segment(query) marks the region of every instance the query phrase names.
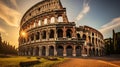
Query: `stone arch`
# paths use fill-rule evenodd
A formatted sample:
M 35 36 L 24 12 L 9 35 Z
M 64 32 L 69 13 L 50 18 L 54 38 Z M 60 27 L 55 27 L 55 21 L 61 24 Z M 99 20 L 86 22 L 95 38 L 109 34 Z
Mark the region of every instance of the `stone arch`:
M 80 46 L 76 46 L 76 56 L 81 56 L 81 47 Z
M 41 20 L 38 21 L 38 26 L 41 26 Z
M 42 39 L 46 39 L 47 32 L 44 30 L 42 33 Z
M 44 24 L 45 26 L 48 22 L 48 19 L 46 17 L 44 20 Z
M 63 30 L 62 29 L 58 29 L 57 32 L 57 34 L 58 38 L 62 38 L 63 36 Z
M 39 47 L 35 47 L 35 55 L 38 56 L 39 56 Z
M 54 30 L 50 30 L 49 38 L 54 38 Z
M 86 40 L 86 36 L 87 35 L 83 34 L 83 39 Z
M 93 48 L 92 53 L 93 56 L 95 56 L 95 48 Z
M 39 40 L 40 38 L 40 32 L 36 32 L 36 40 Z
M 44 46 L 42 46 L 42 56 L 46 56 L 46 47 Z
M 58 47 L 57 45 L 57 56 L 63 56 L 63 50 L 64 50 L 63 46 L 59 45 Z
M 72 45 L 71 47 L 70 45 L 66 47 L 67 56 L 72 56 L 73 52 L 73 50 Z
M 61 16 L 58 17 L 58 22 L 63 22 L 63 17 Z
M 92 56 L 92 50 L 93 49 L 89 48 L 89 55 Z
M 66 33 L 66 37 L 71 38 L 72 36 L 72 30 L 71 29 L 67 29 Z
M 77 33 L 77 38 L 80 39 L 81 37 L 79 33 Z
M 49 48 L 49 56 L 54 56 L 54 48 L 55 47 L 51 46 Z
M 84 53 L 87 54 L 87 48 L 84 48 Z
M 32 48 L 31 46 L 30 51 L 31 56 L 33 56 L 33 46 Z
M 51 17 L 51 23 L 55 23 L 55 17 Z
M 31 41 L 35 40 L 34 39 L 34 34 L 32 32 L 31 37 Z
M 99 54 L 99 50 L 97 48 L 96 50 L 96 56 L 100 55 Z

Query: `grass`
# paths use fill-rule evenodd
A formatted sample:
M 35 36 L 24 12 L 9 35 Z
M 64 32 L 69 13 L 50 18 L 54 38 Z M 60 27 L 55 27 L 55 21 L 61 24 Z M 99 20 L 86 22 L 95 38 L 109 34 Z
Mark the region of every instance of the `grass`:
M 0 67 L 20 67 L 19 64 L 20 62 L 33 61 L 38 60 L 42 63 L 34 65 L 33 67 L 52 67 L 52 65 L 62 62 L 66 59 L 62 58 L 57 58 L 59 59 L 55 61 L 51 61 L 44 58 L 37 59 L 36 57 L 29 57 L 31 58 L 18 56 L 14 57 L 13 56 L 9 58 L 0 58 Z

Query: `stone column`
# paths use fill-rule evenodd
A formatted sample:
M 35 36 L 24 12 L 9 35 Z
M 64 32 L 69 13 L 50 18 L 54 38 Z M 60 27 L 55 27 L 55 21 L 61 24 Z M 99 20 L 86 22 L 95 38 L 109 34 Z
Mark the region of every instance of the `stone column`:
M 33 51 L 33 56 L 35 56 L 36 52 L 36 48 L 34 46 Z
M 63 55 L 63 56 L 67 56 L 66 51 L 66 46 L 64 46 Z
M 87 48 L 87 56 L 90 56 L 89 51 L 90 48 Z
M 42 56 L 42 48 L 43 47 L 39 46 L 39 56 Z
M 75 58 L 76 54 L 76 46 L 74 44 L 73 49 L 73 55 Z
M 46 46 L 46 56 L 49 56 L 49 46 Z
M 63 32 L 63 38 L 66 38 L 66 29 L 64 25 Z
M 54 56 L 57 56 L 57 53 L 56 46 L 54 46 Z
M 58 17 L 59 16 L 55 15 L 55 23 L 58 23 Z
M 76 38 L 75 26 L 73 26 L 72 30 L 73 34 L 72 32 L 72 38 Z

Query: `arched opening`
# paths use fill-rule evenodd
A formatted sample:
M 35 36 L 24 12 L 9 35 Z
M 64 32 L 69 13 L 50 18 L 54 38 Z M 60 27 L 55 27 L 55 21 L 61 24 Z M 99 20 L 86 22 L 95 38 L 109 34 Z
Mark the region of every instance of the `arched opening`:
M 37 49 L 35 51 L 35 55 L 38 56 L 39 56 L 39 47 L 34 48 Z
M 57 32 L 57 34 L 58 38 L 62 38 L 63 36 L 63 30 L 62 29 L 58 29 Z
M 71 38 L 72 36 L 72 30 L 70 29 L 69 28 L 66 32 L 66 36 L 67 38 Z
M 76 48 L 76 56 L 81 56 L 81 48 L 82 47 L 78 46 Z
M 95 56 L 95 48 L 93 48 L 92 53 L 93 56 Z
M 35 40 L 34 39 L 34 34 L 31 34 L 31 41 Z
M 94 37 L 92 37 L 92 44 L 95 45 L 94 42 Z
M 89 37 L 89 43 L 91 43 L 91 37 L 89 35 L 88 39 Z
M 86 36 L 87 35 L 83 34 L 83 39 L 86 40 Z
M 32 48 L 31 46 L 30 51 L 31 56 L 33 56 L 33 46 Z
M 46 56 L 46 47 L 44 45 L 42 48 L 42 56 Z
M 51 19 L 51 23 L 55 23 L 55 17 L 52 17 Z
M 83 49 L 86 51 L 83 53 L 87 54 L 87 48 Z
M 67 54 L 67 56 L 72 56 L 73 52 L 73 50 L 72 46 L 67 46 L 66 50 Z
M 96 50 L 96 56 L 100 55 L 99 54 L 99 50 L 97 48 Z
M 77 33 L 77 38 L 80 39 L 81 38 L 79 33 Z
M 89 49 L 89 55 L 91 56 L 92 55 L 92 51 L 90 47 Z
M 54 56 L 54 48 L 55 47 L 51 46 L 49 48 L 49 56 Z
M 47 22 L 47 18 L 44 19 L 44 23 L 46 26 Z
M 58 17 L 58 22 L 63 22 L 63 17 L 61 16 Z
M 39 40 L 40 38 L 40 33 L 38 31 L 36 34 L 36 40 Z
M 41 26 L 41 20 L 38 21 L 38 26 Z
M 54 30 L 50 30 L 49 38 L 50 36 L 50 38 L 54 38 Z
M 43 30 L 42 39 L 46 39 L 46 31 L 44 31 Z
M 58 46 L 57 49 L 57 56 L 63 56 L 63 50 L 64 50 L 63 46 Z

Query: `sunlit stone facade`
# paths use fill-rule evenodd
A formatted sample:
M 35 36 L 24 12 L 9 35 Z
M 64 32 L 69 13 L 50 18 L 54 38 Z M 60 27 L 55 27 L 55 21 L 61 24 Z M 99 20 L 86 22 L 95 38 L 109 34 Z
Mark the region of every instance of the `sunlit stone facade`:
M 19 55 L 26 56 L 81 56 L 85 55 L 90 56 L 99 56 L 103 54 L 103 46 L 104 48 L 103 40 L 103 36 L 100 32 L 95 29 L 92 28 L 88 26 L 82 26 L 76 27 L 76 26 L 75 22 L 69 22 L 66 13 L 66 8 L 63 8 L 62 4 L 61 4 L 60 0 L 42 0 L 44 1 L 40 2 L 32 7 L 26 12 L 21 20 L 20 26 L 19 37 Z

